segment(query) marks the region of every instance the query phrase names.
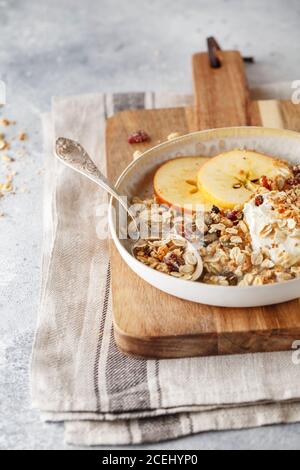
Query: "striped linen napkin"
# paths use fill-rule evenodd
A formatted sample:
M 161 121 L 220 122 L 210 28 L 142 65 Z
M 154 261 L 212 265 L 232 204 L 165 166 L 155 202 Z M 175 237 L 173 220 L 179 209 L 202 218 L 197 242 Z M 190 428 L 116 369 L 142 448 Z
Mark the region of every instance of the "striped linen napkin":
M 142 360 L 122 355 L 115 346 L 112 331 L 112 310 L 108 242 L 97 239 L 96 230 L 98 220 L 96 206 L 106 200 L 106 195 L 94 184 L 59 163 L 53 156 L 53 144 L 55 136 L 64 136 L 76 139 L 84 145 L 101 170 L 105 172 L 103 134 L 106 117 L 123 109 L 151 107 L 171 107 L 191 104 L 192 97 L 181 95 L 159 95 L 151 93 L 110 94 L 97 94 L 53 99 L 52 113 L 43 116 L 45 152 L 44 219 L 44 237 L 41 299 L 31 365 L 31 385 L 33 406 L 40 409 L 44 421 L 65 421 L 65 438 L 68 443 L 77 445 L 128 444 L 160 441 L 203 431 L 260 426 L 273 423 L 294 422 L 300 420 L 300 366 L 293 364 L 291 352 L 168 360 Z

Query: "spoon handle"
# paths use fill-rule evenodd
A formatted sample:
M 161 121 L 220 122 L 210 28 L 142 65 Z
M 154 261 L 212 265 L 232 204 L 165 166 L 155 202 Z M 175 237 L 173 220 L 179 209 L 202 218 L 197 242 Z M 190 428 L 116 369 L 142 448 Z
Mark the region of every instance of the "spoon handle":
M 122 206 L 131 217 L 133 217 L 127 204 L 126 200 L 107 179 L 95 164 L 86 151 L 79 143 L 73 140 L 61 137 L 56 140 L 55 152 L 58 158 L 66 165 L 81 174 L 85 176 L 103 188 L 108 193 L 119 201 Z

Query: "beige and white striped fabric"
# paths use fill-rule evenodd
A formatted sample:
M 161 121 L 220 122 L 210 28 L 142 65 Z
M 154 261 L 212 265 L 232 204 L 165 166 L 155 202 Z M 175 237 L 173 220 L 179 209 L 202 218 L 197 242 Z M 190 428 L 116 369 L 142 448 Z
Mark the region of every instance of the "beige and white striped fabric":
M 64 421 L 66 442 L 79 445 L 124 444 L 159 441 L 208 430 L 233 429 L 300 420 L 300 365 L 293 364 L 291 352 L 240 356 L 200 358 L 173 360 L 141 360 L 123 356 L 116 348 L 112 334 L 112 314 L 110 284 L 110 272 L 107 241 L 98 240 L 96 227 L 99 222 L 96 209 L 98 204 L 106 200 L 106 195 L 92 183 L 57 162 L 53 155 L 54 137 L 61 135 L 80 140 L 101 169 L 105 171 L 103 136 L 106 117 L 123 109 L 132 108 L 178 106 L 191 102 L 190 96 L 159 95 L 141 93 L 108 95 L 100 94 L 54 99 L 51 114 L 43 116 L 45 151 L 44 238 L 42 288 L 37 330 L 33 350 L 31 373 L 32 404 L 41 410 L 43 419 L 50 421 Z

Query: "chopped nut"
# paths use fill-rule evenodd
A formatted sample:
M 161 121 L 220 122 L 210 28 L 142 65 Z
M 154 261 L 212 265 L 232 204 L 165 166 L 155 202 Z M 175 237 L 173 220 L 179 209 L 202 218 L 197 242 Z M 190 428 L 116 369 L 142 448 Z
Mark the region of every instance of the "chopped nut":
M 28 137 L 26 133 L 24 132 L 20 132 L 18 136 L 18 139 L 19 141 L 23 141 L 27 140 Z

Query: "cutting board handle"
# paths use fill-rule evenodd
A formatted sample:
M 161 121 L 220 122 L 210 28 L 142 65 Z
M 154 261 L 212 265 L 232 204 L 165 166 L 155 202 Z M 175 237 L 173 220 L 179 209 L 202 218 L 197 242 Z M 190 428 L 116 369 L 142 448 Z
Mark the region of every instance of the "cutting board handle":
M 196 126 L 198 130 L 213 128 L 236 126 L 256 125 L 252 120 L 249 108 L 251 105 L 249 91 L 242 57 L 238 51 L 226 51 L 218 50 L 217 55 L 220 63 L 220 67 L 214 68 L 211 65 L 208 53 L 198 53 L 193 55 L 192 59 L 194 88 L 196 112 Z

